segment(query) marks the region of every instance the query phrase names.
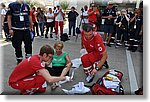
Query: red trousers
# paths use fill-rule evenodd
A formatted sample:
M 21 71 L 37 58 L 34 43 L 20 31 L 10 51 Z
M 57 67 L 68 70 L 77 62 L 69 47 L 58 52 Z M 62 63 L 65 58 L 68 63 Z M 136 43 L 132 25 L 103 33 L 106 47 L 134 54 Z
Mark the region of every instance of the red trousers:
M 95 52 L 97 51 L 86 54 L 81 57 L 82 64 L 84 68 L 84 71 L 87 76 L 90 74 L 91 74 L 92 70 L 94 69 L 94 65 L 101 60 L 102 56 L 100 53 L 101 52 Z
M 20 90 L 23 95 L 30 94 L 32 94 L 36 92 L 45 92 L 46 88 L 47 87 L 42 87 L 42 85 L 46 82 L 44 78 L 41 76 L 31 76 L 27 78 L 21 80 L 16 83 L 10 83 L 10 85 L 12 88 Z
M 55 21 L 55 34 L 58 35 L 58 29 L 60 25 L 60 35 L 64 34 L 63 33 L 63 21 Z

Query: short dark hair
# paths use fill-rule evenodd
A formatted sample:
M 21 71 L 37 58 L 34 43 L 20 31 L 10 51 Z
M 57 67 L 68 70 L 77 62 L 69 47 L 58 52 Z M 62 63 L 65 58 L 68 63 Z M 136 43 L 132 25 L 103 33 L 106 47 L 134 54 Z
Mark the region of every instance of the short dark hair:
M 33 7 L 31 8 L 34 10 L 37 8 Z
M 82 27 L 85 32 L 89 32 L 94 29 L 92 24 L 84 24 L 83 27 Z
M 40 6 L 39 8 L 38 6 L 37 10 L 41 10 Z
M 51 46 L 47 45 L 45 45 L 41 47 L 39 55 L 41 55 L 42 56 L 45 52 L 48 56 L 48 54 L 52 54 L 53 55 L 54 54 L 54 50 Z
M 74 5 L 73 7 L 72 5 L 71 9 L 75 9 Z
M 84 8 L 88 8 L 87 4 L 86 6 L 85 4 Z
M 94 4 L 95 7 L 97 5 L 94 3 L 92 3 L 90 5 L 91 8 L 93 4 Z

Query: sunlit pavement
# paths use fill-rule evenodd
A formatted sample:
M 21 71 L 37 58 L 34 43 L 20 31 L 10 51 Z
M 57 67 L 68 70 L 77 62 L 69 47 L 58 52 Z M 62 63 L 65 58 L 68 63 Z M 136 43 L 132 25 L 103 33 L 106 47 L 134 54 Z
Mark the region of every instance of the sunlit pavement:
M 127 51 L 124 47 L 116 48 L 114 46 L 110 47 L 107 47 L 108 55 L 109 55 L 108 60 L 108 61 L 110 68 L 108 69 L 103 69 L 98 72 L 92 83 L 88 84 L 85 81 L 85 77 L 82 66 L 78 69 L 75 72 L 74 78 L 72 82 L 69 82 L 64 84 L 60 87 L 56 88 L 55 90 L 51 90 L 50 85 L 48 85 L 48 87 L 45 93 L 38 93 L 41 95 L 48 94 L 46 95 L 65 94 L 62 90 L 63 89 L 71 89 L 73 85 L 78 83 L 79 82 L 85 82 L 85 84 L 90 85 L 91 85 L 98 80 L 97 79 L 101 77 L 104 73 L 110 69 L 115 69 L 119 70 L 124 73 L 123 74 L 122 84 L 124 88 L 125 94 L 133 94 L 135 90 L 143 85 L 143 67 L 142 63 L 143 58 L 143 54 L 137 51 L 138 52 L 131 52 Z M 14 54 L 14 50 L 11 44 L 11 42 L 5 42 L 1 37 L 0 42 L 0 46 L 3 52 L 4 53 L 0 55 L 3 56 L 3 93 L 1 94 L 20 94 L 20 92 L 8 86 L 8 83 L 7 83 L 9 75 L 10 75 L 16 65 L 15 55 Z M 80 56 L 80 52 L 79 54 L 81 47 L 80 41 L 81 43 L 80 36 L 76 43 L 75 41 L 75 37 L 71 37 L 71 40 L 64 43 L 65 46 L 64 51 L 66 51 L 69 55 L 71 59 L 79 58 Z M 53 39 L 48 39 L 37 37 L 36 37 L 33 43 L 33 54 L 38 54 L 40 47 L 45 44 L 49 44 L 52 46 L 56 41 Z M 67 21 L 64 28 L 64 32 L 68 33 L 68 24 Z M 81 2 L 80 5 L 78 2 L 77 4 L 77 8 L 81 8 L 81 7 L 86 4 Z M 78 13 L 80 10 L 81 9 L 78 9 Z M 90 94 L 92 93 L 88 93 L 86 94 Z M 102 35 L 104 34 L 102 33 L 101 33 Z
M 124 75 L 123 74 L 122 84 L 124 88 L 125 94 L 132 94 L 136 87 L 141 87 L 143 81 L 142 80 L 143 76 L 142 75 L 142 54 L 138 52 L 128 52 L 124 47 L 116 48 L 113 46 L 111 47 L 107 47 L 108 55 L 109 55 L 108 60 L 110 66 L 109 70 L 110 69 L 116 69 L 122 71 Z M 10 43 L 2 46 L 1 47 L 3 51 L 3 87 L 4 91 L 3 94 L 19 94 L 19 91 L 15 90 L 8 86 L 7 81 L 10 74 L 14 68 L 16 64 L 15 56 L 14 54 L 14 50 L 10 42 L 8 42 Z M 39 93 L 42 94 L 66 94 L 60 89 L 64 88 L 69 90 L 75 84 L 82 81 L 86 83 L 84 84 L 91 85 L 108 70 L 108 69 L 103 69 L 98 72 L 92 83 L 88 84 L 85 81 L 85 76 L 83 71 L 83 67 L 81 66 L 80 68 L 75 71 L 75 73 L 73 81 L 63 84 L 62 87 L 59 87 L 52 91 L 49 84 L 48 87 L 45 93 Z M 75 37 L 71 37 L 71 40 L 64 43 L 65 47 L 64 46 L 64 51 L 66 51 L 69 55 L 71 59 L 79 58 L 80 56 L 80 48 L 81 48 L 80 44 L 81 40 L 79 35 L 79 38 L 76 43 L 75 41 Z M 49 44 L 52 46 L 56 41 L 53 39 L 48 39 L 37 37 L 36 37 L 34 42 L 33 43 L 33 54 L 38 54 L 40 47 L 45 44 Z M 131 74 L 128 72 L 132 72 Z M 88 93 L 86 94 L 91 94 L 89 93 Z M 131 60 L 130 62 L 128 61 Z

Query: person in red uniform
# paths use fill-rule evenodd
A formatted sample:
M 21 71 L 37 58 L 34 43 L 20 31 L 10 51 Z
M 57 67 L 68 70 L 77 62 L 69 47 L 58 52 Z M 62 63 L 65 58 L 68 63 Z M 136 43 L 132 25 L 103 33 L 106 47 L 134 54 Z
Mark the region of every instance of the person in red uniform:
M 102 37 L 96 32 L 96 26 L 94 25 L 95 26 L 94 28 L 92 24 L 85 24 L 83 27 L 83 31 L 81 31 L 82 41 L 82 48 L 86 49 L 87 53 L 88 54 L 83 55 L 81 58 L 82 64 L 84 68 L 84 71 L 87 76 L 86 81 L 88 82 L 92 82 L 93 79 L 98 70 L 100 70 L 104 65 L 107 69 L 109 67 L 106 60 L 108 56 L 107 53 L 106 49 L 103 43 Z
M 89 10 L 88 11 L 88 19 L 90 23 L 98 24 L 97 23 L 97 16 L 98 18 L 100 16 L 100 12 L 99 11 L 95 5 L 96 4 L 92 3 Z
M 54 50 L 48 45 L 44 45 L 40 50 L 40 51 L 39 55 L 34 55 L 26 59 L 16 66 L 12 73 L 11 74 L 8 82 L 9 84 L 12 88 L 20 90 L 22 95 L 32 94 L 36 92 L 45 92 L 46 88 L 46 86 L 44 86 L 46 83 L 46 81 L 50 83 L 61 81 L 67 79 L 67 77 L 57 77 L 51 76 L 47 70 L 45 68 L 46 65 L 50 64 Z

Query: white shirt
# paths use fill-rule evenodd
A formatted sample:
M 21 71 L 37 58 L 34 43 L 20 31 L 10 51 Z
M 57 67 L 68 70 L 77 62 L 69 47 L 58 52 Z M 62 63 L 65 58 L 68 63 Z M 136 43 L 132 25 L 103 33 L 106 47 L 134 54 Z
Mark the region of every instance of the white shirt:
M 1 15 L 6 15 L 7 11 L 4 9 L 1 10 Z
M 54 17 L 54 16 L 54 14 L 52 13 L 47 13 L 47 15 L 45 16 L 50 17 Z M 54 18 L 52 19 L 53 18 L 49 18 L 48 17 L 47 22 L 53 22 L 54 20 Z
M 84 18 L 83 20 L 82 18 L 82 23 L 88 23 L 88 18 Z M 83 12 L 83 16 L 88 16 L 88 10 Z M 82 16 L 82 13 L 81 14 Z
M 63 18 L 62 14 L 61 13 L 61 12 L 58 11 L 60 10 L 55 9 L 57 10 L 54 11 L 54 15 L 56 13 L 58 13 L 59 12 L 59 13 L 55 18 L 55 21 L 64 21 Z M 64 12 L 64 10 L 62 9 L 63 14 Z

